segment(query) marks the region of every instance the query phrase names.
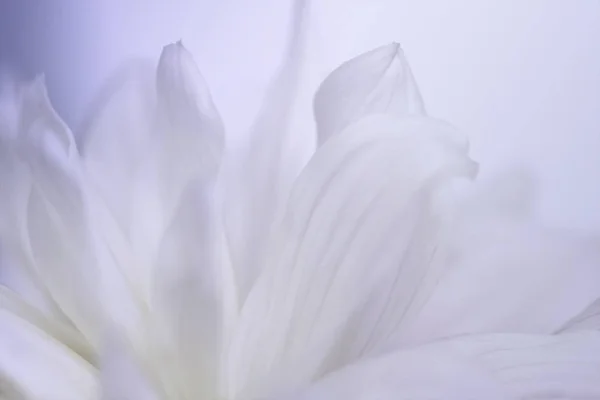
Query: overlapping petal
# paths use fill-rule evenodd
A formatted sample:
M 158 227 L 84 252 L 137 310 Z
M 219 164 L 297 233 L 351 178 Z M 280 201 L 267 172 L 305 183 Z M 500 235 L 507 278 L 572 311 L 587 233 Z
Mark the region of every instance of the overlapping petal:
M 352 317 L 373 295 L 386 300 L 361 327 L 360 337 L 352 341 L 352 354 L 343 361 L 356 358 L 364 348 L 385 338 L 397 325 L 410 318 L 432 287 L 440 272 L 440 266 L 431 263 L 437 242 L 439 216 L 430 205 L 436 190 L 450 178 L 474 174 L 475 166 L 462 149 L 446 141 L 448 126 L 429 119 L 398 120 L 387 117 L 371 117 L 363 120 L 328 142 L 315 155 L 294 186 L 285 211 L 281 213 L 271 237 L 269 256 L 263 274 L 242 310 L 241 326 L 234 339 L 231 357 L 231 387 L 238 391 L 249 390 L 251 395 L 264 394 L 266 381 L 279 388 L 296 386 L 341 363 L 334 356 L 349 330 Z
M 519 335 L 514 334 L 472 335 L 444 341 L 430 345 L 399 351 L 359 363 L 332 374 L 302 392 L 288 397 L 295 399 L 329 399 L 333 398 L 356 399 L 409 399 L 413 400 L 484 399 L 514 400 L 530 398 L 545 399 L 553 398 L 590 399 L 600 396 L 598 381 L 600 377 L 600 334 L 595 332 L 553 336 Z
M 401 117 L 413 115 L 425 115 L 425 110 L 423 102 L 410 68 L 401 48 L 398 43 L 392 43 L 360 55 L 344 63 L 330 74 L 319 87 L 314 99 L 314 109 L 317 126 L 319 143 L 323 143 L 331 137 L 338 134 L 354 122 L 366 116 L 374 114 L 386 114 Z
M 277 209 L 285 200 L 291 186 L 307 159 L 314 147 L 315 133 L 310 130 L 301 133 L 300 137 L 294 137 L 298 132 L 290 126 L 301 77 L 306 38 L 306 21 L 308 10 L 307 1 L 295 0 L 293 4 L 292 28 L 284 61 L 269 87 L 258 115 L 247 136 L 248 141 L 246 145 L 229 154 L 226 166 L 226 179 L 224 183 L 227 196 L 224 210 L 226 221 L 227 234 L 241 300 L 245 299 L 256 279 L 260 275 L 263 259 L 268 246 L 267 237 Z
M 395 346 L 423 343 L 436 339 L 462 334 L 502 332 L 549 334 L 554 333 L 597 299 L 600 294 L 600 250 L 592 241 L 568 231 L 544 227 L 531 213 L 534 183 L 531 177 L 522 171 L 517 170 L 501 175 L 485 184 L 475 184 L 455 206 L 448 223 L 450 235 L 441 243 L 447 255 L 446 262 L 448 271 L 438 284 L 431 298 L 423 308 L 414 324 L 395 339 Z
M 95 257 L 95 241 L 89 224 L 85 198 L 74 141 L 70 132 L 51 107 L 42 80 L 37 80 L 32 84 L 23 87 L 15 101 L 18 109 L 18 130 L 10 140 L 4 136 L 2 141 L 3 183 L 1 196 L 4 200 L 2 235 L 3 246 L 19 266 L 27 268 L 37 281 L 42 283 L 58 306 L 92 342 L 97 343 L 99 330 L 102 323 L 102 314 L 98 302 L 97 283 L 100 279 L 97 261 Z
M 95 399 L 99 388 L 94 368 L 63 344 L 48 336 L 45 332 L 3 309 L 0 309 L 0 394 L 3 398 L 18 399 L 53 399 L 78 400 Z

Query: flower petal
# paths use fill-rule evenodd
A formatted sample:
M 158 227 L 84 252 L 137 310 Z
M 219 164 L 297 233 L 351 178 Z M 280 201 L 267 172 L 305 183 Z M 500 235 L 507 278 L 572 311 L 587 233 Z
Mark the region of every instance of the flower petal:
M 157 318 L 155 332 L 158 336 L 160 351 L 169 367 L 164 369 L 172 380 L 179 382 L 182 398 L 214 397 L 217 389 L 221 356 L 232 318 L 237 311 L 236 287 L 227 252 L 220 202 L 216 188 L 224 142 L 223 126 L 200 74 L 190 55 L 181 43 L 165 46 L 157 72 L 160 122 L 163 134 L 157 160 L 159 164 L 159 185 L 164 217 L 164 227 L 159 236 L 157 256 L 153 263 L 154 271 L 150 305 Z
M 158 315 L 156 330 L 165 355 L 162 369 L 167 371 L 171 379 L 180 382 L 182 392 L 178 395 L 187 398 L 210 398 L 216 396 L 220 377 L 221 357 L 230 334 L 231 326 L 237 311 L 236 287 L 227 252 L 219 204 L 214 192 L 214 182 L 205 185 L 196 181 L 190 183 L 182 198 L 173 220 L 163 237 L 159 253 L 156 276 L 155 293 L 152 304 L 153 309 Z
M 332 367 L 329 358 L 337 349 L 333 347 L 347 334 L 347 323 L 369 298 L 376 294 L 385 301 L 363 328 L 358 343 L 346 362 L 356 357 L 364 347 L 378 342 L 403 321 L 409 319 L 435 282 L 440 268 L 429 263 L 436 244 L 438 217 L 430 206 L 436 189 L 451 177 L 472 174 L 474 165 L 462 150 L 444 141 L 449 126 L 430 119 L 395 119 L 387 117 L 372 117 L 364 119 L 330 141 L 317 152 L 294 186 L 286 209 L 277 220 L 270 242 L 272 252 L 266 261 L 265 270 L 243 308 L 241 325 L 234 338 L 231 365 L 234 390 L 250 390 L 250 395 L 261 395 L 268 383 L 276 382 L 284 387 L 295 386 Z
M 535 220 L 523 218 L 519 207 L 503 208 L 497 206 L 505 194 L 496 185 L 494 203 L 487 204 L 492 197 L 466 200 L 466 208 L 460 212 L 449 228 L 450 235 L 441 243 L 446 248 L 448 271 L 438 284 L 431 298 L 423 308 L 414 324 L 395 338 L 397 346 L 419 343 L 425 343 L 434 339 L 462 334 L 502 332 L 549 334 L 555 332 L 600 296 L 600 251 L 595 244 L 567 232 L 552 230 L 536 224 Z
M 584 333 L 553 336 L 493 335 L 467 336 L 409 350 L 403 350 L 352 365 L 323 379 L 300 393 L 289 397 L 293 399 L 328 399 L 332 398 L 357 399 L 409 399 L 413 400 L 482 399 L 499 399 L 552 398 L 585 399 L 600 397 L 600 375 L 600 333 Z
M 43 284 L 59 307 L 93 343 L 101 324 L 102 312 L 95 296 L 99 277 L 94 266 L 95 240 L 90 236 L 84 192 L 82 188 L 77 153 L 71 133 L 51 107 L 42 81 L 38 80 L 22 89 L 19 100 L 19 130 L 13 141 L 4 141 L 0 144 L 4 166 L 2 173 L 6 184 L 1 187 L 3 226 L 0 232 L 3 244 L 20 265 L 27 267 Z
M 6 287 L 0 286 L 0 311 L 5 312 L 9 312 L 42 331 L 47 335 L 62 344 L 66 346 L 72 351 L 79 355 L 83 359 L 91 363 L 95 360 L 94 350 L 81 334 L 71 325 L 57 318 L 52 318 L 52 315 L 48 316 L 26 303 L 15 293 Z
M 214 179 L 220 166 L 222 153 L 224 149 L 224 129 L 220 118 L 213 104 L 207 87 L 191 56 L 181 43 L 167 45 L 163 50 L 156 72 L 158 105 L 155 122 L 156 134 L 153 138 L 141 167 L 141 173 L 137 177 L 136 188 L 133 199 L 135 206 L 133 210 L 132 243 L 144 265 L 150 265 L 154 263 L 160 240 L 172 218 L 183 192 L 192 179 Z
M 298 94 L 306 39 L 306 21 L 309 7 L 306 0 L 294 0 L 292 8 L 292 27 L 283 63 L 269 87 L 258 115 L 248 135 L 249 142 L 228 158 L 225 183 L 227 193 L 225 211 L 227 235 L 231 248 L 232 260 L 240 293 L 240 300 L 244 300 L 261 269 L 269 228 L 273 222 L 275 211 L 285 199 L 292 183 L 314 150 L 314 133 L 309 129 L 305 131 L 291 125 L 292 116 L 296 108 L 296 98 Z
M 133 191 L 137 188 L 136 181 L 145 158 L 149 150 L 150 141 L 154 133 L 156 108 L 155 69 L 151 62 L 139 62 L 127 65 L 109 80 L 94 103 L 87 121 L 81 133 L 83 163 L 86 170 L 86 178 L 90 180 L 102 198 L 124 234 L 129 234 L 129 226 L 133 223 L 132 218 L 134 206 Z
M 100 366 L 100 383 L 102 395 L 101 400 L 159 400 L 160 398 L 156 392 L 152 383 L 143 373 L 136 362 L 134 357 L 130 350 L 123 341 L 123 338 L 118 336 L 112 336 L 106 340 L 103 348 Z
M 318 138 L 320 144 L 342 131 L 354 122 L 368 115 L 382 113 L 403 117 L 409 115 L 425 115 L 425 108 L 415 81 L 407 61 L 399 44 L 393 43 L 378 48 L 358 56 L 344 63 L 330 74 L 319 87 L 314 99 L 314 111 L 318 129 Z
M 167 162 L 174 162 L 162 166 L 174 169 L 176 174 L 180 175 L 183 168 L 188 169 L 191 174 L 206 174 L 213 177 L 220 166 L 224 147 L 224 128 L 220 117 L 214 105 L 208 88 L 202 76 L 191 55 L 180 42 L 166 46 L 163 50 L 157 70 L 157 90 L 159 105 L 159 115 L 162 119 L 163 136 L 165 148 L 160 149 L 169 156 Z
M 94 369 L 76 354 L 38 329 L 5 310 L 0 310 L 0 394 L 5 394 L 5 385 L 9 385 L 14 395 L 29 399 L 53 399 L 76 400 L 95 399 L 98 388 Z

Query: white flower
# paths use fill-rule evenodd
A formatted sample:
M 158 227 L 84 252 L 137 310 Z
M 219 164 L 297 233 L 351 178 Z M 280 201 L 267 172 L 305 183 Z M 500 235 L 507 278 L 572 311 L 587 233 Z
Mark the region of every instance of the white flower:
M 192 56 L 179 43 L 165 47 L 157 68 L 139 65 L 108 86 L 78 148 L 70 131 L 51 107 L 41 79 L 16 89 L 2 104 L 0 124 L 0 237 L 3 253 L 0 319 L 0 397 L 36 399 L 247 399 L 264 397 L 374 399 L 451 399 L 600 398 L 600 249 L 593 241 L 540 227 L 528 219 L 532 184 L 521 174 L 510 174 L 486 186 L 455 191 L 458 178 L 475 178 L 476 166 L 468 157 L 468 143 L 453 127 L 427 116 L 410 69 L 398 44 L 387 45 L 350 60 L 329 75 L 314 96 L 318 148 L 302 171 L 290 170 L 287 121 L 298 68 L 297 44 L 276 80 L 241 156 L 225 146 L 225 129 Z M 298 20 L 292 42 L 302 39 Z

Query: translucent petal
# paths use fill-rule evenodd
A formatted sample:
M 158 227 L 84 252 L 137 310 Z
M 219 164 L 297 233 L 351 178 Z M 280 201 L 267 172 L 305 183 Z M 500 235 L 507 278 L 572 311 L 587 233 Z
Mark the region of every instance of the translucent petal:
M 0 310 L 11 313 L 16 316 L 42 331 L 47 335 L 67 347 L 72 351 L 76 353 L 83 359 L 91 363 L 95 360 L 95 354 L 94 350 L 81 334 L 71 325 L 51 315 L 47 315 L 23 301 L 16 293 L 5 287 L 0 286 Z
M 155 66 L 150 62 L 139 61 L 128 64 L 114 75 L 106 84 L 94 102 L 87 120 L 80 134 L 82 145 L 83 164 L 86 170 L 86 178 L 90 180 L 102 198 L 124 234 L 129 235 L 135 205 L 133 201 L 134 191 L 138 186 L 136 181 L 145 158 L 149 152 L 150 140 L 155 132 L 156 99 L 155 80 Z
M 342 131 L 352 123 L 368 115 L 381 113 L 402 117 L 409 115 L 424 115 L 425 111 L 423 102 L 410 68 L 399 43 L 393 43 L 370 51 L 347 61 L 331 73 L 320 86 L 314 98 L 314 111 L 318 129 L 318 138 L 320 144 Z
M 429 203 L 437 187 L 451 177 L 474 174 L 474 165 L 461 150 L 444 142 L 446 126 L 430 119 L 399 120 L 385 117 L 371 117 L 363 120 L 329 142 L 318 151 L 294 186 L 285 211 L 278 218 L 270 240 L 271 251 L 264 272 L 243 308 L 241 325 L 234 338 L 231 363 L 231 386 L 238 390 L 250 390 L 250 395 L 261 394 L 269 383 L 285 387 L 298 385 L 330 367 L 328 358 L 346 333 L 347 323 L 372 295 L 386 300 L 363 328 L 360 348 L 381 340 L 398 324 L 409 318 L 436 281 L 440 268 L 428 264 L 436 244 L 438 221 Z
M 157 256 L 154 266 L 154 281 L 150 308 L 157 313 L 156 331 L 168 368 L 162 368 L 172 379 L 180 383 L 181 396 L 188 398 L 212 397 L 216 395 L 222 350 L 233 318 L 237 310 L 236 287 L 228 256 L 219 197 L 215 189 L 223 148 L 223 127 L 198 70 L 187 52 L 179 42 L 164 49 L 158 69 L 158 92 L 161 129 L 165 129 L 160 150 L 160 185 L 166 225 L 160 236 Z
M 100 364 L 100 382 L 101 400 L 158 400 L 162 398 L 157 394 L 151 380 L 144 374 L 131 351 L 122 337 L 113 335 L 106 339 L 102 354 L 102 358 Z
M 293 4 L 292 28 L 284 61 L 269 87 L 258 115 L 248 135 L 249 142 L 235 152 L 231 152 L 227 160 L 225 188 L 227 193 L 225 209 L 227 236 L 231 249 L 232 259 L 240 292 L 240 300 L 245 299 L 255 279 L 259 275 L 266 246 L 267 235 L 277 209 L 285 199 L 294 180 L 314 149 L 314 131 L 299 131 L 290 125 L 298 93 L 306 38 L 306 20 L 309 7 L 304 0 L 295 0 Z
M 531 218 L 525 218 L 519 201 L 508 201 L 508 192 L 515 192 L 509 184 L 503 188 L 498 184 L 490 193 L 496 196 L 481 196 L 468 199 L 448 227 L 449 234 L 442 243 L 448 271 L 438 284 L 434 293 L 422 310 L 417 321 L 405 331 L 399 333 L 397 345 L 423 343 L 438 338 L 470 333 L 512 332 L 517 333 L 554 333 L 600 296 L 600 251 L 595 244 L 568 232 L 545 228 Z
M 169 159 L 164 161 L 172 163 L 162 165 L 166 168 L 173 169 L 173 174 L 180 175 L 185 168 L 189 174 L 205 174 L 214 175 L 220 166 L 224 147 L 224 128 L 220 117 L 214 105 L 208 88 L 191 55 L 180 42 L 166 46 L 163 50 L 157 70 L 157 91 L 159 103 L 159 114 L 164 131 L 162 136 L 164 148 L 160 152 L 165 153 Z
M 7 384 L 13 393 L 26 399 L 53 399 L 76 400 L 95 399 L 98 388 L 96 380 L 96 372 L 93 367 L 82 359 L 78 355 L 37 328 L 5 310 L 0 310 L 0 390 L 3 395 Z
M 93 341 L 101 323 L 102 313 L 96 299 L 98 277 L 94 262 L 95 242 L 89 231 L 86 206 L 82 187 L 77 153 L 71 133 L 51 107 L 42 81 L 38 79 L 31 84 L 23 87 L 17 100 L 19 112 L 19 130 L 12 141 L 2 141 L 3 180 L 6 184 L 1 186 L 3 203 L 1 210 L 4 224 L 1 231 L 3 244 L 20 265 L 26 266 L 45 287 L 60 309 Z
M 554 398 L 587 399 L 600 397 L 600 375 L 600 333 L 584 333 L 553 336 L 535 336 L 503 334 L 466 336 L 412 349 L 402 350 L 369 360 L 365 360 L 328 376 L 302 392 L 288 397 L 295 399 L 392 399 L 430 400 L 495 399 L 512 400 L 529 398 L 544 399 Z
M 215 396 L 220 377 L 221 357 L 230 334 L 231 325 L 237 313 L 236 287 L 227 252 L 219 205 L 214 193 L 213 184 L 204 184 L 193 180 L 184 193 L 173 220 L 162 240 L 158 259 L 154 297 L 151 306 L 157 314 L 157 324 L 158 342 L 164 352 L 162 370 L 168 374 L 171 380 L 181 382 L 182 397 L 189 398 L 209 398 Z

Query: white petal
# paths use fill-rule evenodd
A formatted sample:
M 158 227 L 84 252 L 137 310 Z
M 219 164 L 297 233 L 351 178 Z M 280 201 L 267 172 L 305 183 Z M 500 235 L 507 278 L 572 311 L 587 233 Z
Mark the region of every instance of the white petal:
M 125 234 L 129 234 L 129 227 L 132 223 L 132 211 L 135 206 L 133 199 L 133 191 L 137 188 L 136 181 L 148 152 L 151 139 L 155 128 L 156 109 L 155 66 L 149 62 L 138 62 L 133 64 L 129 64 L 110 79 L 93 104 L 91 112 L 81 133 L 83 162 L 86 169 L 86 178 L 91 181 Z
M 105 343 L 102 353 L 102 357 L 100 365 L 101 375 L 100 373 L 101 400 L 159 400 L 161 397 L 157 394 L 151 381 L 140 368 L 134 357 L 122 337 L 112 336 Z
M 98 388 L 94 368 L 66 347 L 33 326 L 4 310 L 0 310 L 0 390 L 4 390 L 3 384 L 9 384 L 15 392 L 27 399 L 36 399 L 43 400 L 47 399 L 76 400 L 95 399 Z
M 60 312 L 56 305 L 45 289 L 44 285 L 35 275 L 31 269 L 16 260 L 8 254 L 7 246 L 0 248 L 0 284 L 9 288 L 15 292 L 29 304 L 35 307 L 48 316 L 60 317 Z
M 430 300 L 423 308 L 414 324 L 396 338 L 396 345 L 420 343 L 425 343 L 433 339 L 463 334 L 501 332 L 526 333 L 554 333 L 600 296 L 600 250 L 595 245 L 567 232 L 553 231 L 537 225 L 514 214 L 512 218 L 500 209 L 495 211 L 481 212 L 486 205 L 473 206 L 473 202 L 469 202 L 473 215 L 464 211 L 456 216 L 457 221 L 449 227 L 449 235 L 442 244 L 445 249 L 448 271 L 438 285 Z
M 231 324 L 237 311 L 236 286 L 226 250 L 224 233 L 219 205 L 213 189 L 214 183 L 204 184 L 193 180 L 184 193 L 173 220 L 162 240 L 157 265 L 155 295 L 151 306 L 158 316 L 156 331 L 165 353 L 163 370 L 168 373 L 170 380 L 180 383 L 181 396 L 187 398 L 215 398 L 221 367 L 221 354 L 230 334 Z
M 133 212 L 132 241 L 138 255 L 145 266 L 153 263 L 162 236 L 172 218 L 181 196 L 190 181 L 194 179 L 214 179 L 220 165 L 222 153 L 224 149 L 224 130 L 219 116 L 213 104 L 207 87 L 191 56 L 180 42 L 164 47 L 156 72 L 158 104 L 155 122 L 156 134 L 152 140 L 137 177 L 136 188 L 132 201 L 134 205 Z
M 220 117 L 216 110 L 207 86 L 190 53 L 179 42 L 165 47 L 161 55 L 157 71 L 157 91 L 159 103 L 159 112 L 165 120 L 161 121 L 165 124 L 161 128 L 165 129 L 163 146 L 167 146 L 160 151 L 167 153 L 170 158 L 166 162 L 173 162 L 173 165 L 162 165 L 177 169 L 176 173 L 180 173 L 183 168 L 189 169 L 189 173 L 196 174 L 200 173 L 214 175 L 221 163 L 221 159 L 224 148 L 224 128 Z
M 23 88 L 20 100 L 19 131 L 14 142 L 3 142 L 1 151 L 5 168 L 1 171 L 7 185 L 2 185 L 0 197 L 5 201 L 1 210 L 4 224 L 1 231 L 3 243 L 18 262 L 28 267 L 43 284 L 59 307 L 93 343 L 101 324 L 102 314 L 95 295 L 99 277 L 94 264 L 95 241 L 90 234 L 87 218 L 85 194 L 82 188 L 77 152 L 71 133 L 51 107 L 42 81 L 38 80 L 32 84 Z
M 227 161 L 226 179 L 227 201 L 225 210 L 227 235 L 231 247 L 232 261 L 235 269 L 241 300 L 246 297 L 262 267 L 261 260 L 264 254 L 268 231 L 278 207 L 285 199 L 293 182 L 313 151 L 315 135 L 310 129 L 306 131 L 290 126 L 293 113 L 296 109 L 296 98 L 298 94 L 306 37 L 306 20 L 309 7 L 304 0 L 295 0 L 292 9 L 292 27 L 283 63 L 269 87 L 258 115 L 248 135 L 249 142 L 238 153 L 232 153 Z
M 409 350 L 403 350 L 373 359 L 363 361 L 332 374 L 300 393 L 289 396 L 293 399 L 391 399 L 431 400 L 464 399 L 548 399 L 552 398 L 585 399 L 598 398 L 600 394 L 600 357 L 600 333 L 587 333 L 554 336 L 494 335 L 467 336 Z
M 320 144 L 342 131 L 348 126 L 359 119 L 371 114 L 383 113 L 401 117 L 409 115 L 424 115 L 425 111 L 422 99 L 403 51 L 398 43 L 393 43 L 365 53 L 344 63 L 330 74 L 319 87 L 314 99 L 314 111 L 318 129 L 318 138 Z
M 28 304 L 15 293 L 6 287 L 0 286 L 0 310 L 4 312 L 8 312 L 16 316 L 42 331 L 47 335 L 60 343 L 79 355 L 83 359 L 91 363 L 95 358 L 94 350 L 81 334 L 73 326 L 53 315 L 48 315 L 41 312 L 37 309 Z
M 234 339 L 232 366 L 238 367 L 232 374 L 232 388 L 250 390 L 250 395 L 261 394 L 269 382 L 285 387 L 299 384 L 330 367 L 328 358 L 337 350 L 334 346 L 346 334 L 347 322 L 374 294 L 386 300 L 362 329 L 352 360 L 364 347 L 379 341 L 405 319 L 409 319 L 436 281 L 439 267 L 428 264 L 436 243 L 438 220 L 430 205 L 434 191 L 450 177 L 473 174 L 473 164 L 461 150 L 443 141 L 448 126 L 429 119 L 398 120 L 373 116 L 363 120 L 329 142 L 318 151 L 294 186 L 285 212 L 280 216 L 271 237 L 271 250 L 264 272 L 244 306 L 241 326 Z M 247 388 L 250 382 L 256 386 Z

